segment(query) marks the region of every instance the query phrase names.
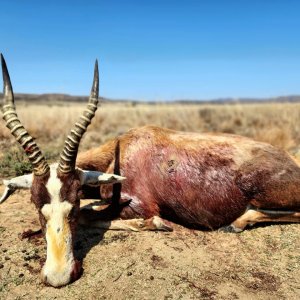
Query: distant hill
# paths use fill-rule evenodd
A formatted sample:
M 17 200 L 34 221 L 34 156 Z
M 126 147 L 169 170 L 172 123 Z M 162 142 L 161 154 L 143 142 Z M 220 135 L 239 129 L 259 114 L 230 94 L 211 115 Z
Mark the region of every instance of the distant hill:
M 67 101 L 78 102 L 82 102 L 87 101 L 88 97 L 84 96 L 73 96 L 65 94 L 15 94 L 15 100 L 18 101 L 22 100 L 35 102 L 42 101 L 50 101 L 48 102 L 55 101 L 63 102 Z
M 181 100 L 175 101 L 173 102 L 182 103 L 197 103 L 202 102 L 200 103 L 210 104 L 214 103 L 218 104 L 239 103 L 257 103 L 272 102 L 285 103 L 289 102 L 291 103 L 296 102 L 300 102 L 300 95 L 292 95 L 288 96 L 282 96 L 270 98 L 222 98 L 207 100 Z
M 76 96 L 65 94 L 32 94 L 16 93 L 14 94 L 15 98 L 15 101 L 20 102 L 29 102 L 45 104 L 46 103 L 53 104 L 58 103 L 75 102 L 80 103 L 84 103 L 88 101 L 88 96 Z M 100 98 L 101 100 L 107 102 L 105 101 L 110 101 L 109 99 L 105 99 L 101 97 Z M 0 94 L 0 100 L 3 96 L 3 94 Z
M 139 104 L 143 103 L 150 104 L 164 103 L 169 104 L 175 103 L 194 104 L 218 104 L 241 103 L 252 103 L 275 102 L 281 103 L 292 102 L 300 102 L 300 95 L 292 95 L 288 96 L 282 96 L 271 98 L 224 98 L 205 100 L 198 99 L 192 100 L 186 100 L 184 99 L 168 101 L 144 101 L 125 99 L 117 99 L 101 98 L 101 102 L 118 102 L 135 104 Z M 88 96 L 74 96 L 66 94 L 30 94 L 16 93 L 15 96 L 15 100 L 18 101 L 30 102 L 39 103 L 48 103 L 50 104 L 68 102 L 75 102 L 79 103 L 88 101 Z M 0 94 L 0 98 L 2 98 L 4 94 Z

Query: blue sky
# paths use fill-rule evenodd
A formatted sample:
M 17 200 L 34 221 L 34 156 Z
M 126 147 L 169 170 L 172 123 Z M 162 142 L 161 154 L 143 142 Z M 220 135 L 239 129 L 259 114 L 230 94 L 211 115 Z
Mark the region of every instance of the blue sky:
M 11 75 L 15 92 L 32 93 L 66 93 L 76 95 L 87 95 L 90 89 L 94 61 L 97 57 L 100 63 L 101 87 L 101 95 L 106 97 L 147 100 L 208 99 L 224 97 L 269 97 L 283 95 L 300 94 L 300 1 L 253 0 L 185 1 L 167 0 L 135 1 L 131 0 L 89 1 L 27 1 L 1 0 L 0 19 L 0 50 L 5 56 Z

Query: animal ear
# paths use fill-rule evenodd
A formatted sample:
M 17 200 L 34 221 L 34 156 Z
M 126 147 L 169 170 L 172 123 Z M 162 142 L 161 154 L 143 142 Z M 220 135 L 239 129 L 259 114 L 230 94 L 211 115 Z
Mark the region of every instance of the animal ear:
M 3 184 L 5 185 L 5 189 L 0 199 L 0 204 L 4 202 L 9 196 L 13 194 L 16 190 L 21 189 L 30 189 L 32 185 L 33 178 L 33 174 L 31 173 L 32 174 L 28 174 L 16 177 L 9 180 L 3 180 Z
M 96 171 L 92 171 L 77 169 L 80 179 L 82 185 L 97 186 L 101 184 L 106 184 L 117 183 L 121 182 L 126 179 L 125 177 L 113 174 L 110 174 Z

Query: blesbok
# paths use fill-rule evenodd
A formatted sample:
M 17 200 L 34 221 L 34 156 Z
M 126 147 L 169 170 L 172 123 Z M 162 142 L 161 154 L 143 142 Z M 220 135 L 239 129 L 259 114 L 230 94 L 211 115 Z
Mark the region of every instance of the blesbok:
M 265 143 L 257 142 L 245 137 L 225 134 L 193 133 L 181 132 L 150 126 L 133 129 L 99 147 L 77 155 L 79 143 L 97 108 L 99 79 L 97 61 L 95 66 L 93 86 L 87 108 L 67 138 L 58 164 L 48 165 L 35 142 L 22 125 L 16 113 L 12 88 L 5 61 L 1 54 L 4 88 L 3 117 L 7 126 L 26 152 L 33 167 L 33 174 L 28 174 L 4 181 L 6 188 L 0 203 L 6 200 L 17 188 L 31 188 L 31 199 L 37 208 L 41 225 L 47 242 L 47 258 L 42 271 L 42 277 L 45 282 L 55 287 L 64 285 L 79 277 L 81 267 L 73 255 L 73 243 L 76 225 L 79 219 L 82 223 L 109 229 L 142 230 L 173 230 L 170 221 L 194 228 L 220 229 L 231 232 L 241 232 L 246 226 L 259 222 L 300 222 L 300 169 L 296 162 L 285 152 Z M 111 199 L 106 209 L 98 211 L 98 207 L 80 212 L 79 205 L 80 198 L 88 198 Z

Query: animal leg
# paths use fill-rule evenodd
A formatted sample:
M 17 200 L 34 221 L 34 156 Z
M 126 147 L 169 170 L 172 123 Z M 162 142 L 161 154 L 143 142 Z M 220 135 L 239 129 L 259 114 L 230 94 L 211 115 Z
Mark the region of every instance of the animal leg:
M 296 222 L 300 222 L 300 212 L 294 211 L 272 210 L 262 209 L 254 207 L 251 207 L 240 217 L 228 226 L 222 227 L 220 231 L 237 233 L 243 231 L 247 225 L 253 225 L 259 222 L 290 222 L 294 223 Z
M 80 212 L 79 224 L 103 229 L 116 230 L 139 231 L 153 231 L 157 230 L 162 231 L 173 231 L 171 224 L 167 221 L 157 216 L 147 219 L 132 219 L 120 220 L 122 219 L 113 220 L 117 217 L 115 215 L 114 208 L 110 205 L 103 205 L 103 203 L 95 202 L 94 201 L 89 204 L 81 207 Z
M 87 225 L 93 227 L 110 230 L 114 230 L 137 231 L 145 231 L 149 230 L 150 231 L 154 230 L 167 231 L 172 231 L 173 229 L 168 222 L 164 220 L 157 216 L 145 220 L 143 219 L 139 219 L 117 220 L 113 220 L 109 221 L 99 220 L 89 221 L 84 218 L 80 217 L 79 224 L 83 225 Z

